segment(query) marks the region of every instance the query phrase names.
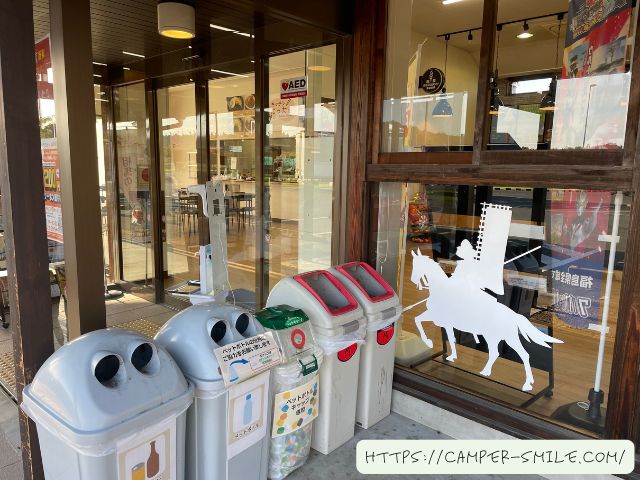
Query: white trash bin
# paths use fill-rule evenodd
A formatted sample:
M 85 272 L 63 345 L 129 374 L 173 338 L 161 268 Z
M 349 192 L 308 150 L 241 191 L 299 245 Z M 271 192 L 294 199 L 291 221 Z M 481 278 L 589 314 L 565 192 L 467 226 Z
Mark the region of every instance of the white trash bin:
M 291 277 L 285 277 L 272 289 L 267 301 L 267 306 L 286 304 L 303 310 L 309 317 L 315 339 L 325 353 L 320 372 L 319 414 L 314 423 L 312 448 L 324 454 L 328 454 L 351 439 L 354 434 L 360 351 L 359 344 L 364 343 L 366 323 L 362 308 L 345 287 L 328 271 L 315 271 Z
M 22 408 L 37 426 L 45 477 L 49 480 L 184 480 L 186 411 L 193 401 L 193 391 L 176 364 L 166 351 L 141 335 L 121 329 L 109 329 L 88 333 L 61 347 L 41 367 L 31 384 L 24 388 Z
M 238 307 L 210 302 L 205 302 L 190 307 L 180 312 L 170 319 L 156 335 L 155 340 L 172 355 L 187 379 L 194 385 L 195 399 L 187 414 L 186 448 L 187 454 L 186 480 L 263 480 L 267 478 L 268 447 L 268 416 L 262 399 L 268 403 L 269 387 L 269 371 L 240 384 L 236 388 L 252 385 L 251 381 L 266 375 L 266 384 L 246 391 L 237 391 L 225 386 L 214 350 L 222 346 L 234 343 L 245 338 L 233 325 L 237 326 L 246 335 L 264 333 L 263 329 L 251 313 Z M 241 423 L 248 410 L 249 417 L 256 414 L 265 419 L 261 428 L 264 434 L 259 438 L 247 434 L 241 452 L 236 449 L 236 438 L 232 438 L 236 423 Z M 236 392 L 242 405 L 237 409 L 235 400 Z
M 396 323 L 401 314 L 401 307 L 398 296 L 385 280 L 370 266 L 363 262 L 352 262 L 328 270 L 341 281 L 363 308 L 367 321 L 366 340 L 361 352 L 356 415 L 356 424 L 366 429 L 372 426 L 390 414 L 396 337 L 395 333 Z
M 306 314 L 302 310 L 285 305 L 273 306 L 256 313 L 256 317 L 265 329 L 272 332 L 283 355 L 283 364 L 273 367 L 271 384 L 270 431 L 272 436 L 270 449 L 269 470 L 269 478 L 273 480 L 281 480 L 306 463 L 311 448 L 313 423 L 319 408 L 318 385 L 318 369 L 322 362 L 322 349 L 315 343 Z M 298 413 L 295 405 L 287 405 L 283 402 L 298 395 L 296 389 L 307 385 L 312 393 L 312 398 L 303 398 L 297 405 L 302 404 L 312 410 Z M 276 400 L 280 401 L 283 405 L 276 405 Z

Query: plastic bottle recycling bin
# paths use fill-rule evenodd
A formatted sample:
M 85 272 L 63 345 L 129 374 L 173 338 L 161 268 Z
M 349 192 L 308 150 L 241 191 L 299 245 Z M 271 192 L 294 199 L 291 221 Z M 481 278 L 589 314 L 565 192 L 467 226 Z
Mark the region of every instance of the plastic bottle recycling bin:
M 257 313 L 256 317 L 267 331 L 272 331 L 284 358 L 284 363 L 273 368 L 271 386 L 272 406 L 269 413 L 273 415 L 270 429 L 272 434 L 269 463 L 269 478 L 273 480 L 281 480 L 306 462 L 311 447 L 313 422 L 319 409 L 318 394 L 318 369 L 322 362 L 322 351 L 314 340 L 306 314 L 301 310 L 285 305 L 267 308 Z M 304 392 L 311 392 L 308 396 Z
M 312 448 L 324 454 L 328 454 L 352 438 L 354 434 L 360 351 L 359 344 L 364 343 L 365 325 L 363 310 L 345 287 L 328 271 L 315 271 L 291 277 L 284 277 L 272 290 L 267 301 L 267 306 L 286 304 L 302 309 L 309 317 L 315 339 L 323 350 L 324 358 L 320 373 L 319 415 L 314 424 Z
M 385 280 L 368 264 L 361 262 L 354 262 L 332 268 L 329 271 L 336 276 L 355 298 L 364 310 L 367 321 L 366 337 L 361 354 L 356 413 L 356 424 L 364 428 L 370 427 L 390 414 L 396 337 L 395 333 L 396 323 L 401 313 L 401 307 L 398 296 Z
M 192 306 L 178 313 L 167 322 L 155 337 L 157 343 L 165 348 L 173 357 L 182 370 L 186 378 L 194 385 L 195 399 L 187 414 L 186 449 L 186 480 L 263 480 L 267 478 L 268 438 L 266 431 L 266 412 L 261 411 L 262 405 L 261 398 L 267 399 L 269 384 L 244 391 L 239 390 L 230 397 L 231 389 L 226 387 L 214 351 L 218 347 L 239 341 L 252 332 L 259 333 L 265 332 L 251 313 L 238 307 L 207 302 Z M 254 415 L 265 419 L 264 434 L 259 442 L 252 444 L 239 453 L 235 449 L 236 438 L 231 438 L 236 430 L 241 431 L 243 425 L 252 423 Z
M 41 367 L 31 384 L 24 389 L 22 408 L 37 426 L 45 476 L 47 480 L 93 480 L 138 479 L 151 480 L 184 479 L 184 456 L 186 412 L 193 399 L 193 390 L 169 354 L 145 337 L 122 329 L 109 329 L 88 333 L 61 347 Z

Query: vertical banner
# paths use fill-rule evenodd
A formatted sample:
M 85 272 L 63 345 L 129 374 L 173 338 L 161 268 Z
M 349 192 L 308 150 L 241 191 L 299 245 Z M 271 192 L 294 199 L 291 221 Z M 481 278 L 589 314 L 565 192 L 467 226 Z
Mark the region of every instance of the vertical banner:
M 47 235 L 48 239 L 61 243 L 63 242 L 61 194 L 59 159 L 56 138 L 41 138 L 41 145 L 43 173 Z
M 45 209 L 46 214 L 47 238 L 58 243 L 63 243 L 61 194 L 59 159 L 56 138 L 52 69 L 50 43 L 50 38 L 47 36 L 35 43 L 36 76 L 37 84 L 43 174 Z
M 625 60 L 626 46 L 632 10 L 632 0 L 571 0 L 569 4 L 563 66 L 562 78 L 573 78 L 615 73 L 621 73 L 625 71 Z
M 600 301 L 604 270 L 606 244 L 598 240 L 598 236 L 608 231 L 611 192 L 599 191 L 569 190 L 551 190 L 551 225 L 549 238 L 550 243 L 546 246 L 551 253 L 550 267 L 553 302 L 553 309 L 559 319 L 573 327 L 580 328 L 593 328 L 600 323 Z

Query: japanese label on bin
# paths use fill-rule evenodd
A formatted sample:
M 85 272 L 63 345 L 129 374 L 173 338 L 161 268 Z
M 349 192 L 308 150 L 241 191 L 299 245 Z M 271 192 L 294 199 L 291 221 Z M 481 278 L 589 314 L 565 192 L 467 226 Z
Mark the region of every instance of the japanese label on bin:
M 214 353 L 218 362 L 225 386 L 239 383 L 259 374 L 282 362 L 281 354 L 277 345 L 271 332 L 268 332 L 220 347 L 214 350 Z
M 318 416 L 319 390 L 319 379 L 317 374 L 311 381 L 303 385 L 287 391 L 276 394 L 275 398 L 272 437 L 276 437 L 294 432 L 314 420 Z
M 228 459 L 232 458 L 261 440 L 267 433 L 268 387 L 270 372 L 267 371 L 242 383 L 230 387 L 228 398 L 228 417 L 227 422 L 228 442 L 227 455 Z
M 169 423 L 144 430 L 131 439 L 125 440 L 117 445 L 117 458 L 118 480 L 176 480 L 176 421 L 174 417 Z

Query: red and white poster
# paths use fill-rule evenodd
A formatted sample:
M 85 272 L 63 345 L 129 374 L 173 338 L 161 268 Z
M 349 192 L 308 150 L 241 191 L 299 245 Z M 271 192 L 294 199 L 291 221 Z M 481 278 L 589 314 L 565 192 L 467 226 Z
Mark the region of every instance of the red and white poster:
M 63 239 L 62 214 L 59 160 L 56 138 L 41 139 L 44 190 L 47 233 L 47 237 L 52 240 L 62 243 Z
M 51 53 L 49 35 L 35 43 L 36 77 L 37 81 L 41 144 L 46 222 L 48 239 L 63 244 L 62 212 L 61 197 L 60 167 L 56 137 Z
M 564 55 L 562 78 L 576 78 L 624 72 L 626 48 L 632 10 L 632 0 L 570 0 L 569 5 Z
M 40 99 L 54 99 L 52 78 L 49 78 L 52 74 L 51 52 L 50 47 L 50 39 L 48 35 L 35 44 L 36 76 L 37 81 L 38 97 Z

